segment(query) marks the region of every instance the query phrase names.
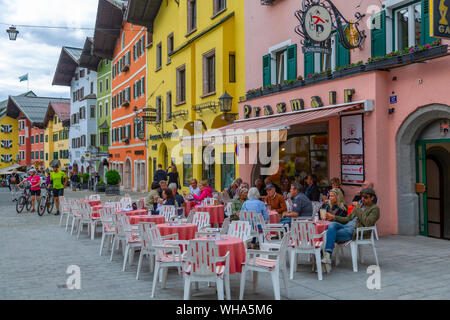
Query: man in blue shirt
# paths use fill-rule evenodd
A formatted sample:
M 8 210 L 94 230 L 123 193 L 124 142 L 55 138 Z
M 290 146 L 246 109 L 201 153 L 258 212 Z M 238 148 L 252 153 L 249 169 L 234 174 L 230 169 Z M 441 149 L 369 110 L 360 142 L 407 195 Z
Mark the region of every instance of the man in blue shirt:
M 292 211 L 284 213 L 280 223 L 287 224 L 291 227 L 291 222 L 292 218 L 303 217 L 311 217 L 313 213 L 312 203 L 304 193 L 302 192 L 303 190 L 300 184 L 296 183 L 291 185 L 290 193 L 292 198 Z
M 263 202 L 259 200 L 260 195 L 258 189 L 254 187 L 248 191 L 248 197 L 247 195 L 248 200 L 246 200 L 242 206 L 241 211 L 254 211 L 259 214 L 262 214 L 265 221 L 269 221 L 269 215 L 266 206 Z

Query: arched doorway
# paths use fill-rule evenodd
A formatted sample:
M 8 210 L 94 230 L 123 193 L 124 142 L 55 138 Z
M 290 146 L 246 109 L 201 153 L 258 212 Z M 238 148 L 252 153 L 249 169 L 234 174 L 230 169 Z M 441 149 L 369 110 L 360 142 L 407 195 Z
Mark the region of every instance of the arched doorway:
M 127 157 L 125 164 L 124 181 L 124 185 L 125 189 L 129 190 L 132 189 L 132 167 L 131 160 L 128 158 Z
M 450 120 L 450 107 L 445 105 L 433 104 L 418 109 L 409 116 L 403 123 L 398 131 L 396 139 L 397 179 L 397 187 L 398 233 L 405 235 L 415 235 L 419 234 L 428 236 L 428 231 L 429 224 L 427 202 L 427 156 L 432 148 L 435 144 L 450 143 L 450 136 L 443 138 L 440 134 L 438 127 L 440 121 L 446 120 Z
M 169 159 L 167 146 L 163 143 L 160 146 L 160 155 L 159 153 L 160 158 L 160 162 L 159 162 L 163 167 L 164 170 L 167 170 L 169 165 Z

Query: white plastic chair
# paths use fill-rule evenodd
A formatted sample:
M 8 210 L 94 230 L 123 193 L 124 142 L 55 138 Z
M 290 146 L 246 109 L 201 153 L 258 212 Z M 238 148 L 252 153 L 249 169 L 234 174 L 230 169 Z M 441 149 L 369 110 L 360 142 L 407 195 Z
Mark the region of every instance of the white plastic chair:
M 215 199 L 213 198 L 205 198 L 205 199 L 201 201 L 201 205 L 202 207 L 205 206 L 210 206 L 215 205 Z
M 207 212 L 195 212 L 194 216 L 193 217 L 193 224 L 197 225 L 197 227 L 199 231 L 203 231 L 205 228 L 210 227 L 210 214 Z
M 218 298 L 220 300 L 224 300 L 224 286 L 227 300 L 231 300 L 229 268 L 229 252 L 227 252 L 225 256 L 220 257 L 218 247 L 214 240 L 190 240 L 185 254 L 183 254 L 183 267 L 185 283 L 184 290 L 184 300 L 189 300 L 191 286 L 191 282 L 216 282 Z
M 280 286 L 279 282 L 280 270 L 283 276 L 283 280 L 286 290 L 286 294 L 288 297 L 287 271 L 286 268 L 286 255 L 290 238 L 290 234 L 288 231 L 284 236 L 279 250 L 275 251 L 252 250 L 248 250 L 245 264 L 242 271 L 240 285 L 240 294 L 239 299 L 242 300 L 244 295 L 246 272 L 249 271 L 254 271 L 253 288 L 256 291 L 258 277 L 256 272 L 261 272 L 270 273 L 274 290 L 275 299 L 280 301 Z M 276 259 L 263 258 L 263 256 L 268 256 L 266 255 L 276 257 Z
M 231 237 L 236 237 L 241 239 L 245 242 L 247 242 L 251 240 L 252 239 L 251 234 L 251 229 L 250 225 L 248 221 L 232 221 L 228 229 L 227 235 Z
M 165 288 L 168 270 L 169 267 L 177 267 L 179 273 L 181 273 L 182 261 L 182 254 L 180 245 L 186 248 L 188 241 L 182 241 L 178 240 L 178 234 L 169 235 L 162 237 L 157 227 L 152 227 L 150 230 L 149 235 L 152 242 L 152 246 L 155 251 L 156 258 L 151 297 L 154 298 L 155 295 L 156 285 L 158 281 L 160 270 L 162 270 L 162 288 Z M 176 239 L 174 240 L 168 240 L 170 239 Z
M 153 270 L 155 255 L 156 254 L 154 249 L 152 246 L 152 242 L 150 234 L 151 227 L 155 227 L 155 224 L 151 222 L 149 223 L 145 222 L 141 222 L 139 225 L 139 234 L 141 238 L 141 250 L 138 263 L 136 278 L 136 280 L 139 280 L 140 270 L 141 270 L 142 262 L 144 256 L 148 256 L 150 259 L 149 263 L 150 265 L 150 272 L 154 271 Z
M 339 264 L 339 258 L 343 253 L 343 248 L 350 245 L 350 249 L 352 258 L 353 271 L 358 273 L 358 256 L 363 263 L 363 256 L 361 252 L 361 245 L 371 245 L 373 250 L 374 255 L 377 266 L 379 266 L 379 263 L 376 251 L 375 243 L 375 239 L 378 240 L 378 232 L 376 226 L 368 227 L 357 228 L 356 233 L 356 239 L 354 240 L 348 241 L 342 244 L 336 244 L 335 250 L 336 266 Z M 363 236 L 365 231 L 370 231 L 370 238 L 366 239 Z
M 241 211 L 239 214 L 240 221 L 245 221 L 249 222 L 251 230 L 251 235 L 252 237 L 256 237 L 261 244 L 263 241 L 263 235 L 262 231 L 261 220 L 257 213 L 254 211 Z M 261 228 L 261 233 L 259 228 L 257 227 L 260 226 Z
M 83 226 L 86 225 L 88 230 L 88 235 L 90 235 L 92 229 L 91 228 L 91 214 L 90 205 L 88 204 L 82 204 L 82 205 L 79 212 L 81 216 L 77 218 L 78 222 L 78 230 L 77 239 L 79 239 L 80 234 L 83 229 Z
M 226 217 L 230 217 L 232 214 L 232 203 L 231 201 L 227 201 L 225 205 L 225 212 L 224 212 Z
M 176 210 L 175 206 L 168 205 L 164 205 L 160 207 L 160 211 L 159 214 L 165 217 L 166 222 L 169 222 L 176 218 Z
M 137 208 L 138 210 L 142 210 L 145 209 L 145 198 L 140 198 L 137 202 Z
M 133 230 L 130 224 L 129 217 L 123 213 L 118 213 L 118 219 L 119 223 L 118 228 L 122 230 L 125 235 L 125 250 L 124 255 L 123 266 L 122 271 L 125 271 L 129 256 L 130 256 L 130 263 L 131 265 L 134 255 L 135 249 L 141 247 L 141 240 L 139 234 Z
M 115 233 L 115 226 L 114 228 L 112 224 L 112 220 L 113 208 L 111 207 L 106 206 L 99 210 L 100 219 L 102 223 L 102 238 L 100 248 L 100 255 L 101 257 L 103 251 L 105 240 L 109 239 L 108 240 L 108 251 L 110 247 L 112 242 L 112 238 L 114 237 Z
M 128 196 L 123 197 L 120 201 L 121 204 L 122 202 L 122 208 L 132 208 L 132 201 L 130 197 Z
M 101 201 L 100 199 L 100 195 L 96 194 L 94 195 L 90 195 L 89 197 L 89 201 Z
M 321 207 L 322 206 L 321 202 L 316 201 L 312 201 L 312 210 L 313 208 L 312 216 L 315 216 L 313 215 L 318 214 L 319 210 Z
M 318 276 L 318 280 L 322 280 L 321 252 L 325 246 L 326 240 L 326 231 L 321 234 L 317 235 L 315 226 L 312 221 L 297 220 L 292 222 L 291 229 L 291 242 L 289 250 L 290 250 L 290 279 L 293 279 L 294 270 L 296 270 L 297 265 L 296 254 L 314 254 L 316 262 Z
M 63 217 L 67 215 L 67 219 L 71 213 L 71 208 L 69 199 L 68 199 L 63 196 L 59 197 L 59 198 L 61 206 L 61 210 L 60 219 L 59 225 L 61 225 L 63 220 Z

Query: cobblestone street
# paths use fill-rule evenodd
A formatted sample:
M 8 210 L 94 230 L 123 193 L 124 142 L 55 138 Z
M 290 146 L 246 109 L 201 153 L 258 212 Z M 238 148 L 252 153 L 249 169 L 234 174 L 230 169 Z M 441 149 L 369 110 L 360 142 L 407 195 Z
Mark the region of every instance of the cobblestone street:
M 94 241 L 90 241 L 85 230 L 78 240 L 65 231 L 63 227 L 58 225 L 60 217 L 46 214 L 40 218 L 37 214 L 25 213 L 17 215 L 7 189 L 3 188 L 0 193 L 0 299 L 150 299 L 152 276 L 148 271 L 148 261 L 144 264 L 140 280 L 136 280 L 137 254 L 133 266 L 128 266 L 126 271 L 122 273 L 122 255 L 118 252 L 111 263 L 108 255 L 98 256 L 101 236 L 98 232 Z M 378 255 L 381 263 L 381 290 L 367 290 L 366 282 L 369 276 L 366 272 L 367 267 L 375 262 L 370 248 L 364 248 L 365 264 L 359 264 L 359 273 L 353 273 L 351 265 L 351 260 L 348 250 L 339 267 L 333 268 L 331 274 L 324 274 L 324 281 L 318 281 L 316 274 L 311 272 L 311 265 L 300 265 L 293 281 L 289 281 L 289 297 L 281 286 L 282 299 L 450 299 L 450 273 L 450 242 L 423 237 L 389 236 L 380 238 L 377 244 Z M 182 300 L 184 280 L 173 268 L 169 272 L 166 290 L 157 288 L 157 299 L 169 299 Z M 251 278 L 249 273 L 244 299 L 273 299 L 272 285 L 269 277 L 261 274 L 257 291 L 253 294 Z M 81 270 L 81 290 L 70 290 L 64 287 L 67 278 L 66 269 L 71 265 L 78 265 Z M 192 299 L 216 299 L 215 289 L 201 284 L 199 292 L 194 289 Z M 233 299 L 238 299 L 240 275 L 234 273 L 231 277 L 231 293 Z M 82 192 L 74 193 L 66 190 L 66 197 L 83 197 L 88 193 Z

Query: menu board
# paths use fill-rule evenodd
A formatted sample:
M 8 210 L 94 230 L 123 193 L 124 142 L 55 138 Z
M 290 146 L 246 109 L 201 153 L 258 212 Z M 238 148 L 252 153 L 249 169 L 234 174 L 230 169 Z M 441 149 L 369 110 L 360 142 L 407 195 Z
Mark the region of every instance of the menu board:
M 365 179 L 364 156 L 364 136 L 363 115 L 361 114 L 353 115 L 341 116 L 341 179 L 343 184 L 356 185 L 362 185 Z

